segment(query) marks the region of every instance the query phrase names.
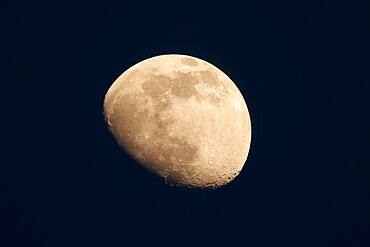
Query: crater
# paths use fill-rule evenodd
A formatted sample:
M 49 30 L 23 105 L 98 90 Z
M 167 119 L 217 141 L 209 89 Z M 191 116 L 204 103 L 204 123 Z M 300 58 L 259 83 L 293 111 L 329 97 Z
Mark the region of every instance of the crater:
M 153 136 L 148 140 L 147 144 L 144 149 L 143 158 L 144 161 L 150 170 L 159 171 L 162 176 L 167 177 L 171 180 L 179 182 L 187 174 L 180 174 L 176 175 L 176 171 L 173 175 L 171 171 L 175 165 L 186 166 L 190 166 L 190 164 L 196 160 L 199 152 L 196 146 L 192 145 L 183 138 L 168 136 L 165 132 L 160 136 Z
M 181 60 L 180 60 L 182 64 L 194 67 L 198 65 L 198 62 L 194 59 L 186 57 L 185 58 L 181 58 Z
M 196 172 L 193 166 L 193 162 L 197 159 L 198 155 L 198 147 L 194 146 L 187 142 L 185 138 L 173 137 L 169 137 L 169 145 L 163 152 L 169 152 L 168 154 L 171 161 L 171 169 L 169 172 L 167 179 L 171 182 L 177 182 L 186 180 L 186 177 L 191 177 Z M 181 169 L 176 169 L 176 167 L 181 167 Z

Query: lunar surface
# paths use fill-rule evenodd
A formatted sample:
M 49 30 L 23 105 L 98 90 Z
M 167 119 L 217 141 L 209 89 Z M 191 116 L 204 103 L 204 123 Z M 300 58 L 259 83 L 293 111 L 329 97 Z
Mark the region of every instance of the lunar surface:
M 251 138 L 251 125 L 249 113 L 244 98 L 230 78 L 220 70 L 211 64 L 195 57 L 183 55 L 162 55 L 147 59 L 133 66 L 124 72 L 112 85 L 106 94 L 104 102 L 104 109 L 105 119 L 109 129 L 121 147 L 136 160 L 141 164 L 164 179 L 167 183 L 186 187 L 215 188 L 226 184 L 233 180 L 240 172 L 243 167 L 248 155 Z

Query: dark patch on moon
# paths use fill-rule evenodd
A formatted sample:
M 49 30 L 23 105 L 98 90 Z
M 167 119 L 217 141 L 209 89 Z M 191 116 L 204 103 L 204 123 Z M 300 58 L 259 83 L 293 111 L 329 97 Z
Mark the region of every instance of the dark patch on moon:
M 179 97 L 184 98 L 189 98 L 192 96 L 198 96 L 199 94 L 195 87 L 194 86 L 200 82 L 197 78 L 190 73 L 186 73 L 178 72 L 174 74 L 176 75 L 176 77 L 173 81 L 173 86 L 171 89 L 171 93 Z
M 161 95 L 166 92 L 170 88 L 171 84 L 171 80 L 169 77 L 161 75 L 150 75 L 150 77 L 142 84 L 142 88 L 146 94 L 147 94 L 153 97 L 157 97 Z
M 156 102 L 155 109 L 156 114 L 161 112 L 170 106 L 170 101 L 168 95 L 162 95 L 158 98 L 158 102 Z
M 186 73 L 182 72 L 175 72 L 172 74 L 173 78 L 167 76 L 161 75 L 150 75 L 142 85 L 142 88 L 144 92 L 152 97 L 159 97 L 163 95 L 166 91 L 170 91 L 172 95 L 177 96 L 181 98 L 189 98 L 193 96 L 197 97 L 199 99 L 201 98 L 198 91 L 194 86 L 200 82 L 204 82 L 212 86 L 222 86 L 222 83 L 215 73 L 211 71 L 200 71 L 193 74 L 190 72 Z M 220 98 L 214 95 L 210 95 L 207 99 L 210 103 L 218 103 L 222 100 Z
M 154 116 L 149 120 L 155 123 L 155 128 L 153 134 L 155 136 L 159 138 L 161 138 L 168 135 L 168 130 L 170 125 L 174 123 L 174 120 L 171 118 L 166 118 L 162 116 L 160 112 L 156 113 L 154 115 Z

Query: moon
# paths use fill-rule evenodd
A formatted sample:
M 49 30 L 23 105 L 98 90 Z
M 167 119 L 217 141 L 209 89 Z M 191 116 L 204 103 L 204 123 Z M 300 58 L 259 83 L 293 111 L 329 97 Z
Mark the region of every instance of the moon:
M 205 187 L 217 188 L 229 183 L 240 173 L 248 156 L 251 139 L 251 124 L 249 112 L 243 96 L 230 78 L 218 68 L 204 60 L 186 55 L 171 54 L 156 56 L 142 61 L 127 69 L 111 86 L 105 95 L 104 104 L 104 115 L 108 128 L 120 146 L 140 164 L 161 177 L 169 184 L 186 187 L 207 188 Z

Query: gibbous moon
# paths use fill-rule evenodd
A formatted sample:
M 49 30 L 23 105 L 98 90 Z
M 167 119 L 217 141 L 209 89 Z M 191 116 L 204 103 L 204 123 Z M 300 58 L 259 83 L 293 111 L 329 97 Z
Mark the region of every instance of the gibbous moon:
M 133 66 L 124 72 L 111 86 L 106 94 L 104 102 L 104 111 L 106 122 L 110 131 L 121 147 L 139 163 L 164 179 L 167 183 L 186 187 L 215 188 L 226 184 L 233 180 L 240 172 L 243 167 L 248 155 L 251 139 L 251 124 L 248 109 L 243 97 L 236 86 L 230 78 L 220 70 L 211 64 L 198 58 L 184 55 L 162 55 L 147 59 Z

